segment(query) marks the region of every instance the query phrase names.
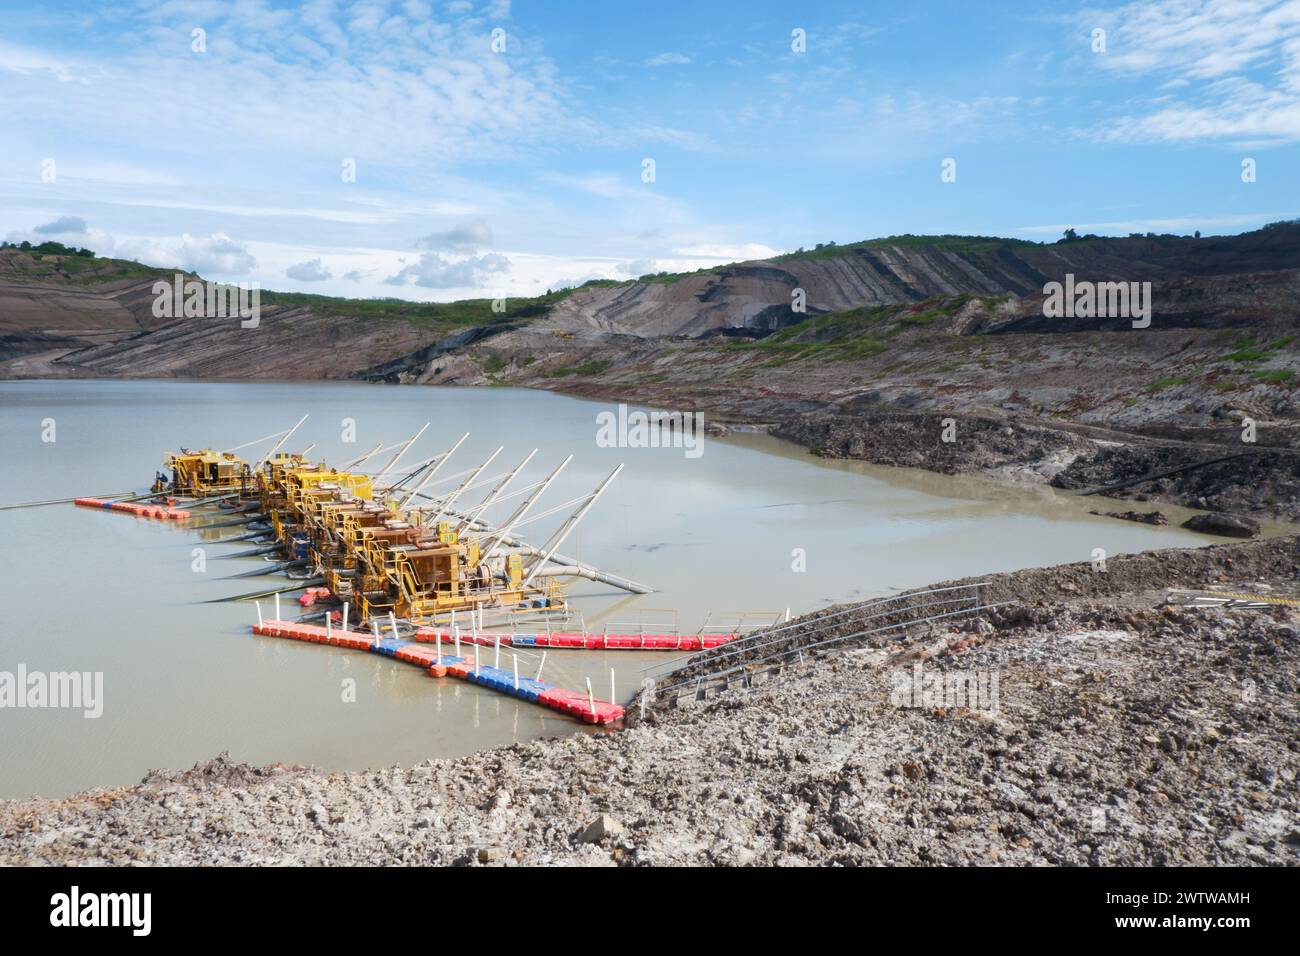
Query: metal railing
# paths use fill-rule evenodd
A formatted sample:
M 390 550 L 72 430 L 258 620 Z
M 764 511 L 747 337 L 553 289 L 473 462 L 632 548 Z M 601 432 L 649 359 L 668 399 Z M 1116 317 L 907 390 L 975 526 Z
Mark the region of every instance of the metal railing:
M 701 637 L 711 634 L 724 634 L 729 633 L 740 634 L 757 631 L 773 625 L 782 620 L 782 612 L 766 610 L 744 610 L 740 611 L 711 611 L 707 614 L 704 622 L 695 634 Z M 756 617 L 767 619 L 762 623 L 754 623 L 749 620 Z M 720 623 L 712 623 L 715 617 L 721 618 Z
M 601 633 L 606 636 L 612 633 L 623 634 L 680 634 L 679 612 L 675 609 L 663 608 L 638 608 L 630 613 L 636 616 L 626 620 L 607 620 L 602 623 Z
M 642 672 L 670 664 L 682 662 L 655 680 L 654 694 L 695 683 L 699 688 L 705 680 L 711 682 L 781 657 L 800 656 L 805 652 L 850 640 L 910 628 L 1003 606 L 1007 603 L 983 604 L 980 589 L 989 582 L 977 583 L 919 590 L 860 603 L 810 621 L 794 622 L 767 630 L 758 631 L 718 647 L 644 668 Z M 746 659 L 734 666 L 674 680 L 673 675 L 700 665 L 712 664 L 751 654 L 778 644 L 784 645 L 795 637 L 812 638 L 829 630 L 847 616 L 875 610 L 860 620 L 861 624 L 904 614 L 907 618 L 878 627 L 856 630 L 852 633 L 821 640 L 800 640 L 764 656 Z M 914 612 L 965 602 L 970 604 L 952 610 L 917 617 Z M 959 592 L 949 597 L 915 603 L 915 599 Z

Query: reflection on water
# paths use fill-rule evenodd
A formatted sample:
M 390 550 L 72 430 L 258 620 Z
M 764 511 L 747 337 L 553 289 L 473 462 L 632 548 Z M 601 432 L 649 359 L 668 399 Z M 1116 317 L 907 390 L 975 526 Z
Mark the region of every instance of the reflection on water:
M 465 430 L 473 432 L 455 460 L 467 469 L 504 444 L 500 463 L 516 462 L 535 446 L 541 450 L 518 483 L 537 481 L 571 451 L 576 457 L 545 500 L 553 505 L 588 492 L 621 460 L 628 466 L 562 550 L 574 557 L 654 586 L 658 593 L 635 597 L 580 579 L 569 590 L 589 627 L 619 630 L 641 621 L 677 621 L 687 632 L 736 612 L 792 613 L 952 577 L 1090 558 L 1095 547 L 1113 553 L 1207 541 L 1175 527 L 1159 528 L 1091 516 L 1087 509 L 1112 506 L 1043 489 L 816 459 L 786 443 L 753 433 L 706 441 L 703 456 L 687 459 L 682 449 L 598 448 L 596 415 L 605 405 L 517 389 L 427 389 L 340 383 L 0 382 L 0 498 L 4 503 L 145 488 L 166 451 L 182 446 L 232 447 L 312 415 L 293 445 L 316 443 L 315 455 L 335 464 L 410 435 L 427 420 L 433 423 L 410 460 L 441 452 Z M 106 710 L 98 721 L 68 711 L 0 709 L 0 796 L 67 793 L 82 787 L 131 783 L 152 767 L 183 767 L 227 749 L 240 760 L 358 768 L 456 755 L 517 740 L 581 730 L 568 718 L 454 681 L 434 681 L 415 668 L 376 656 L 249 636 L 252 606 L 202 602 L 275 585 L 277 578 L 216 579 L 255 567 L 259 558 L 220 560 L 251 543 L 215 544 L 246 529 L 198 530 L 68 506 L 0 512 L 8 566 L 0 581 L 6 625 L 0 632 L 0 669 L 103 671 Z M 545 676 L 578 689 L 590 678 L 598 696 L 608 696 L 612 666 L 619 698 L 631 696 L 653 654 L 548 654 Z M 527 529 L 540 543 L 564 518 L 560 513 Z M 207 572 L 192 571 L 193 549 L 204 546 Z M 56 421 L 57 441 L 41 442 L 42 421 Z M 342 442 L 344 418 L 356 420 L 356 443 Z M 536 670 L 536 655 L 520 654 L 520 673 Z M 343 701 L 347 680 L 356 681 L 356 702 Z

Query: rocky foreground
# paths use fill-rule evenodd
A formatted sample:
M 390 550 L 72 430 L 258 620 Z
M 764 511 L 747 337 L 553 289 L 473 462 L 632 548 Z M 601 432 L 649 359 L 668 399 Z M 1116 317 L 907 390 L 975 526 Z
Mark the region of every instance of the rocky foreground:
M 952 631 L 919 630 L 904 640 L 853 641 L 753 685 L 708 696 L 660 694 L 629 730 L 598 736 L 579 734 L 403 769 L 336 774 L 300 767 L 249 767 L 219 757 L 185 772 L 155 772 L 135 787 L 92 791 L 65 799 L 0 802 L 0 862 L 8 864 L 864 864 L 939 865 L 1296 864 L 1300 859 L 1299 611 L 1280 604 L 1266 611 L 1224 611 L 1162 606 L 1163 587 L 1210 587 L 1272 595 L 1295 591 L 1300 580 L 1300 537 L 1112 559 L 1104 574 L 1085 564 L 992 576 L 988 599 L 1011 602 Z M 997 677 L 996 694 L 967 707 L 899 696 L 900 675 L 914 675 L 921 672 Z

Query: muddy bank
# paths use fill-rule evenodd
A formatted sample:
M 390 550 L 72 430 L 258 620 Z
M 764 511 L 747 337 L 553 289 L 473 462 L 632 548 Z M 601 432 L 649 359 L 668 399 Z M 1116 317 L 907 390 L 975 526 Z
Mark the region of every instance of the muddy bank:
M 590 864 L 1294 864 L 1300 851 L 1297 630 L 1294 608 L 1239 612 L 1155 607 L 1165 585 L 1296 588 L 1298 538 L 1116 558 L 1104 575 L 1077 565 L 994 576 L 992 590 L 1015 603 L 959 629 L 858 646 L 799 665 L 754 688 L 652 709 L 649 719 L 622 733 L 572 736 L 400 769 L 345 774 L 290 767 L 251 768 L 218 758 L 186 772 L 153 772 L 136 787 L 89 792 L 65 799 L 0 802 L 0 863 Z M 898 674 L 924 670 L 997 674 L 996 707 L 915 706 L 898 696 Z
M 861 459 L 877 464 L 928 469 L 948 474 L 975 473 L 994 477 L 1048 482 L 1059 488 L 1081 491 L 1106 488 L 1099 496 L 1129 500 L 1166 502 L 1200 510 L 1267 517 L 1285 521 L 1300 521 L 1300 449 L 1181 441 L 1106 431 L 1104 438 L 1011 416 L 869 412 L 851 415 L 822 411 L 792 415 L 770 427 L 772 433 L 807 447 L 823 457 Z M 1137 480 L 1221 458 L 1227 460 L 1144 481 Z M 1106 486 L 1136 482 L 1114 490 Z
M 772 433 L 805 446 L 822 457 L 862 459 L 877 464 L 931 470 L 946 474 L 1026 472 L 1044 479 L 1053 477 L 1078 457 L 1094 449 L 1093 442 L 1075 435 L 1003 417 L 933 414 L 866 413 L 857 415 L 815 413 L 798 416 L 773 426 Z
M 1284 520 L 1300 519 L 1300 451 L 1225 446 L 1214 453 L 1199 447 L 1137 444 L 1097 449 L 1092 455 L 1078 457 L 1052 478 L 1055 487 L 1077 490 L 1122 482 L 1229 455 L 1241 456 L 1105 493 L 1109 497 L 1143 501 L 1160 500 L 1208 511 L 1262 515 Z

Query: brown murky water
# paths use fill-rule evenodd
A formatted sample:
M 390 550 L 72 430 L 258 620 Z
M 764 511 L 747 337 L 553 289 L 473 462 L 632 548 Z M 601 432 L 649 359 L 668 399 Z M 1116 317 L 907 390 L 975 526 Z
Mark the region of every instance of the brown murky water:
M 515 389 L 432 389 L 343 384 L 268 384 L 167 382 L 0 382 L 0 504 L 146 487 L 165 452 L 181 445 L 231 447 L 311 416 L 292 445 L 318 444 L 312 455 L 337 463 L 434 422 L 409 460 L 441 452 L 467 429 L 473 434 L 457 455 L 458 467 L 471 468 L 502 444 L 500 463 L 518 461 L 534 446 L 542 449 L 520 483 L 539 477 L 572 451 L 575 460 L 547 497 L 554 504 L 590 491 L 621 460 L 627 467 L 563 551 L 653 586 L 658 593 L 637 598 L 581 580 L 569 592 L 590 627 L 625 631 L 640 621 L 672 622 L 688 632 L 745 611 L 775 616 L 970 574 L 1089 559 L 1096 547 L 1111 553 L 1205 543 L 1203 536 L 1090 516 L 1095 503 L 1047 490 L 816 459 L 795 447 L 757 434 L 706 440 L 699 458 L 673 448 L 598 448 L 596 415 L 607 405 Z M 220 560 L 219 555 L 249 546 L 211 544 L 219 534 L 69 506 L 0 512 L 6 566 L 0 576 L 0 670 L 103 672 L 103 714 L 89 720 L 78 710 L 0 708 L 0 796 L 63 795 L 85 787 L 131 784 L 152 767 L 184 767 L 223 751 L 253 763 L 286 762 L 354 769 L 447 756 L 581 728 L 550 711 L 451 680 L 434 681 L 414 667 L 373 655 L 250 636 L 252 605 L 200 603 L 211 598 L 274 586 L 276 579 L 217 580 L 255 567 L 258 559 Z M 653 654 L 554 652 L 547 657 L 546 677 L 577 689 L 590 676 L 598 696 L 607 696 L 613 666 L 619 698 L 631 696 Z M 564 515 L 530 527 L 530 538 L 543 541 Z M 343 419 L 356 420 L 356 443 L 342 442 Z M 207 571 L 193 571 L 195 547 L 206 549 Z M 41 441 L 45 419 L 55 420 L 55 442 Z M 356 681 L 356 702 L 343 700 L 348 679 Z

